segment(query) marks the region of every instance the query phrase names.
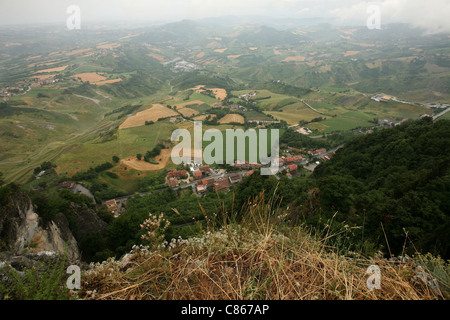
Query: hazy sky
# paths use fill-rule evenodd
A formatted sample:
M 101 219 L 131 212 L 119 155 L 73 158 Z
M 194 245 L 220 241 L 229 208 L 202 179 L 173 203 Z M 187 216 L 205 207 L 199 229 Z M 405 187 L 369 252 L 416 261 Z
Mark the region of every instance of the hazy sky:
M 316 17 L 337 19 L 344 24 L 350 24 L 365 25 L 368 18 L 367 8 L 371 5 L 378 5 L 381 10 L 381 23 L 399 22 L 408 23 L 425 28 L 431 32 L 450 32 L 450 0 L 382 0 L 378 1 L 356 0 L 212 0 L 21 0 L 7 1 L 3 0 L 2 7 L 0 11 L 0 24 L 51 23 L 60 23 L 64 25 L 68 15 L 65 11 L 69 5 L 78 5 L 81 10 L 81 21 L 87 23 L 112 21 L 117 20 L 134 22 L 139 21 L 176 21 L 184 19 L 194 19 L 233 15 L 255 15 L 285 18 L 312 18 Z

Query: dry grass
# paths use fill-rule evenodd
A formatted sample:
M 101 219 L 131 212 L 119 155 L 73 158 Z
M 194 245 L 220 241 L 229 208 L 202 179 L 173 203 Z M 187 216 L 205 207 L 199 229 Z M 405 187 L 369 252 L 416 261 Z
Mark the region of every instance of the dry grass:
M 178 110 L 178 112 L 182 114 L 185 117 L 191 117 L 195 115 L 198 115 L 199 113 L 198 111 L 187 107 L 185 107 L 183 108 Z
M 306 57 L 302 56 L 289 56 L 291 57 L 287 57 L 283 60 L 280 62 L 302 62 L 306 60 Z
M 154 53 L 148 53 L 147 55 L 157 60 L 162 63 L 165 62 L 165 58 L 161 56 Z
M 95 83 L 101 81 L 103 81 L 107 79 L 105 76 L 102 75 L 105 73 L 89 72 L 84 72 L 86 73 L 81 73 L 73 75 L 72 77 L 78 78 L 83 82 L 90 81 L 88 82 Z
M 194 100 L 196 101 L 191 101 L 183 103 L 176 104 L 174 105 L 176 108 L 178 110 L 190 105 L 192 106 L 193 105 L 199 105 L 204 104 L 204 102 L 200 100 Z
M 312 236 L 301 227 L 288 227 L 283 221 L 285 214 L 275 205 L 276 201 L 265 202 L 262 195 L 248 203 L 241 212 L 242 219 L 232 216 L 223 210 L 217 215 L 204 212 L 208 226 L 202 237 L 185 240 L 178 239 L 158 246 L 140 247 L 135 246 L 132 252 L 119 261 L 111 259 L 101 264 L 91 265 L 90 270 L 83 275 L 82 291 L 79 296 L 84 299 L 115 300 L 301 300 L 421 300 L 436 299 L 435 295 L 425 287 L 411 284 L 412 270 L 411 265 L 392 263 L 378 258 L 346 257 L 337 254 L 335 250 L 327 244 L 327 240 L 335 235 L 327 233 L 327 238 L 319 239 Z M 381 289 L 368 290 L 366 269 L 372 265 L 377 265 L 381 270 Z M 222 227 L 218 229 L 219 222 Z
M 164 169 L 168 164 L 170 162 L 172 149 L 162 149 L 160 155 L 154 158 L 159 164 L 156 164 L 149 163 L 143 160 L 138 160 L 135 156 L 126 158 L 121 160 L 120 163 L 125 166 L 136 170 L 143 171 L 158 171 Z
M 59 67 L 52 68 L 46 69 L 44 69 L 34 72 L 34 74 L 38 73 L 42 73 L 59 72 L 64 70 L 69 66 L 67 65 Z
M 98 45 L 97 48 L 99 49 L 111 49 L 116 48 L 121 46 L 121 44 L 117 43 L 109 43 L 107 44 Z
M 114 79 L 99 81 L 92 84 L 98 85 L 96 86 L 108 84 L 115 83 L 122 81 L 123 80 L 119 78 L 118 79 Z
M 352 56 L 360 53 L 360 51 L 348 51 L 344 53 L 344 57 Z
M 218 121 L 220 124 L 237 123 L 244 124 L 245 122 L 245 120 L 243 116 L 238 114 L 228 114 L 222 118 Z
M 203 121 L 209 116 L 212 118 L 210 119 L 216 118 L 216 115 L 214 114 L 209 114 L 207 115 L 200 115 L 196 117 L 193 118 L 193 120 L 199 121 Z
M 160 119 L 174 116 L 178 116 L 178 113 L 160 104 L 153 104 L 152 107 L 143 111 L 139 112 L 135 115 L 128 118 L 119 126 L 119 129 L 123 129 L 146 125 L 145 124 L 146 121 L 152 121 L 156 122 Z

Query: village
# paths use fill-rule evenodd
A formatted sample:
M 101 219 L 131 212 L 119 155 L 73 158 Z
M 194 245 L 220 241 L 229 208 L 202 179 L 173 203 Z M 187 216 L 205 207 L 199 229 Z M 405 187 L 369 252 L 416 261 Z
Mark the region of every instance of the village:
M 191 188 L 193 193 L 198 197 L 203 197 L 209 192 L 227 192 L 231 191 L 232 187 L 242 182 L 244 178 L 252 175 L 258 172 L 262 166 L 257 163 L 250 163 L 247 161 L 235 161 L 234 165 L 229 170 L 218 168 L 208 165 L 199 164 L 192 162 L 186 165 L 186 169 L 168 171 L 166 179 L 166 188 L 170 188 L 174 190 L 179 190 Z M 279 180 L 284 176 L 290 179 L 300 174 L 304 174 L 304 170 L 312 172 L 321 163 L 331 159 L 333 155 L 340 147 L 328 151 L 325 149 L 315 149 L 307 150 L 288 147 L 279 159 L 279 172 L 274 177 Z M 108 200 L 103 202 L 107 210 L 117 217 L 122 214 L 126 213 L 126 201 L 135 195 L 133 195 Z M 152 191 L 140 193 L 141 196 L 152 192 Z
M 48 77 L 42 78 L 37 77 L 26 80 L 19 81 L 11 86 L 8 86 L 0 89 L 0 97 L 3 102 L 8 102 L 10 98 L 14 96 L 23 95 L 29 92 L 33 88 L 35 88 L 55 84 L 62 79 L 53 75 L 49 75 Z
M 258 172 L 263 166 L 258 163 L 250 163 L 247 161 L 238 161 L 233 164 L 229 170 L 211 167 L 210 165 L 197 164 L 192 161 L 185 170 L 177 170 L 169 171 L 166 180 L 167 186 L 176 190 L 191 187 L 194 193 L 200 196 L 205 195 L 207 191 L 216 192 L 228 192 L 232 186 L 241 182 L 246 177 Z M 316 166 L 321 162 L 330 160 L 333 154 L 336 150 L 329 152 L 325 149 L 309 150 L 305 150 L 288 147 L 283 154 L 278 160 L 279 164 L 279 170 L 275 177 L 280 180 L 282 176 L 291 178 L 299 173 L 304 165 L 306 170 L 313 171 Z

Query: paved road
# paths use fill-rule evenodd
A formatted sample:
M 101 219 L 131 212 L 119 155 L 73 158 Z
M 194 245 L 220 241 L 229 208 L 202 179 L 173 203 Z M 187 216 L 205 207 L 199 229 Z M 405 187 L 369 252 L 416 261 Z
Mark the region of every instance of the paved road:
M 166 188 L 163 188 L 146 192 L 137 193 L 120 197 L 115 198 L 116 202 L 121 202 L 138 195 L 143 196 L 151 194 L 156 191 L 158 192 L 162 190 L 166 190 L 170 188 L 168 187 L 164 187 Z M 224 177 L 228 178 L 230 176 L 229 175 L 238 173 L 242 175 L 243 175 L 248 171 L 239 171 L 237 172 L 233 172 L 221 174 L 214 174 L 208 177 L 209 178 L 220 178 Z M 179 186 L 178 188 L 174 188 L 174 190 L 185 189 L 191 187 L 191 188 L 196 186 L 194 185 L 197 185 L 197 181 L 195 181 L 188 184 L 184 184 Z M 104 203 L 109 200 L 106 200 L 101 203 Z
M 433 119 L 434 121 L 438 119 L 448 112 L 450 111 L 450 108 L 447 108 L 447 109 L 440 113 L 434 116 Z

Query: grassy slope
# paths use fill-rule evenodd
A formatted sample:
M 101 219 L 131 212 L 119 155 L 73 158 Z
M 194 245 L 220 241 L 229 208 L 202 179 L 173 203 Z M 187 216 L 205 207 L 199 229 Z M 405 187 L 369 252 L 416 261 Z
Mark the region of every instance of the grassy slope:
M 203 236 L 186 240 L 173 240 L 170 244 L 162 243 L 156 237 L 149 241 L 149 247 L 136 247 L 124 260 L 118 261 L 111 259 L 102 263 L 92 264 L 87 272 L 83 274 L 79 298 L 87 300 L 121 300 L 126 299 L 147 300 L 313 300 L 429 300 L 438 298 L 433 292 L 414 281 L 413 263 L 402 264 L 392 263 L 380 258 L 367 258 L 351 253 L 344 254 L 332 244 L 340 236 L 325 229 L 322 237 L 312 237 L 303 227 L 288 227 L 284 219 L 286 213 L 277 209 L 276 203 L 264 203 L 263 197 L 258 197 L 243 211 L 243 219 L 239 221 L 219 211 L 215 219 L 208 220 L 208 225 L 203 231 Z M 368 290 L 366 269 L 372 265 L 379 266 L 382 275 L 381 290 Z M 225 222 L 219 230 L 216 226 L 218 221 Z M 151 232 L 160 228 L 156 227 L 147 229 Z

